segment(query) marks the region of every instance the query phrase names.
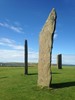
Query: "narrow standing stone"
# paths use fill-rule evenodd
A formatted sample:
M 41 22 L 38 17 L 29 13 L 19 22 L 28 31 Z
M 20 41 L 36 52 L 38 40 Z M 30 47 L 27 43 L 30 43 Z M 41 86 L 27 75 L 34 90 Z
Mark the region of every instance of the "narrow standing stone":
M 40 38 L 39 43 L 40 41 L 39 57 L 38 70 L 38 86 L 46 87 L 44 86 L 50 87 L 51 85 L 52 76 L 51 71 L 51 58 L 52 54 L 53 42 L 53 38 L 56 25 L 56 18 L 57 18 L 55 9 L 53 8 L 44 26 L 40 34 Z
M 27 40 L 25 40 L 25 75 L 29 74 L 28 73 L 28 47 Z
M 62 69 L 62 54 L 58 54 L 60 55 L 57 55 L 57 65 L 58 69 Z

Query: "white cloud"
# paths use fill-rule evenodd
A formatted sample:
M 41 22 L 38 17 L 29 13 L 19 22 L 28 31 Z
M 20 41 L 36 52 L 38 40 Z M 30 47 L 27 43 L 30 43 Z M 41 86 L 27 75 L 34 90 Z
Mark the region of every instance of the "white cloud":
M 55 64 L 58 62 L 56 61 L 57 59 L 57 55 L 52 55 L 52 63 Z
M 38 52 L 32 51 L 34 52 L 29 51 L 28 58 L 29 58 L 29 62 L 38 62 Z
M 69 54 L 62 54 L 62 64 L 75 64 L 75 55 Z M 52 55 L 52 63 L 57 64 L 57 55 Z
M 57 30 L 55 30 L 54 35 L 54 39 L 56 39 L 58 35 L 57 32 Z
M 4 49 L 0 50 L 0 62 L 19 62 L 23 61 L 23 51 L 13 50 L 7 50 Z
M 0 38 L 0 45 L 10 47 L 13 49 L 23 50 L 24 48 L 25 47 L 21 45 L 17 45 L 16 42 L 16 41 L 6 38 Z
M 75 64 L 75 55 L 73 54 L 63 54 L 62 57 L 63 64 Z
M 16 44 L 16 41 L 6 38 L 0 38 L 0 45 L 4 47 L 6 46 L 11 48 L 11 50 L 1 49 L 0 50 L 0 62 L 24 62 L 24 47 L 25 46 Z M 75 55 L 69 54 L 63 54 L 62 57 L 62 63 L 65 64 L 75 64 Z M 38 57 L 39 53 L 30 48 L 28 50 L 28 61 L 31 62 L 38 62 Z M 56 65 L 57 61 L 57 55 L 52 55 L 52 63 L 55 63 Z
M 12 50 L 0 49 L 0 62 L 24 62 L 24 50 Z M 69 54 L 71 55 L 65 54 L 63 55 L 62 56 L 62 63 L 65 64 L 75 64 L 75 55 L 73 55 Z M 35 51 L 30 51 L 30 48 L 28 51 L 28 62 L 38 62 L 38 61 L 39 55 L 38 57 L 39 53 Z M 52 62 L 53 64 L 57 64 L 57 55 L 52 55 Z
M 15 50 L 7 50 L 3 49 L 1 50 L 0 51 L 0 62 L 24 62 L 24 50 L 19 50 L 21 51 Z M 31 62 L 38 62 L 38 53 L 36 52 L 30 52 L 29 50 L 28 55 L 28 61 Z
M 24 33 L 22 28 L 20 27 L 12 26 L 9 28 L 17 32 L 18 33 Z
M 15 42 L 14 40 L 11 40 L 7 38 L 0 38 L 0 42 L 12 44 L 12 43 L 16 43 Z
M 4 23 L 0 22 L 0 26 L 3 27 L 10 29 L 18 33 L 24 33 L 23 28 L 18 26 L 8 24 L 7 22 L 2 22 Z
M 4 47 L 4 48 L 8 47 L 12 48 L 10 50 L 4 49 L 0 49 L 0 62 L 24 62 L 24 46 L 22 45 L 18 45 L 17 46 L 16 41 L 6 38 L 1 38 L 0 41 L 0 45 Z M 32 49 L 29 48 L 28 51 L 28 61 L 31 62 L 38 62 L 38 52 L 36 52 Z
M 55 40 L 57 38 L 57 34 L 55 32 L 54 37 Z

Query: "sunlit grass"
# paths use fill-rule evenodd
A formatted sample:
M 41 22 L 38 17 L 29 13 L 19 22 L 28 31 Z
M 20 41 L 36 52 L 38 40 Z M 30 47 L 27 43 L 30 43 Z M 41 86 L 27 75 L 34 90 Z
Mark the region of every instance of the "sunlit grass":
M 37 67 L 29 67 L 29 75 L 24 76 L 24 68 L 22 67 L 0 67 L 0 100 L 75 100 L 75 67 L 63 67 L 63 69 L 59 70 L 58 71 L 57 67 L 52 67 L 52 74 L 53 72 L 52 77 L 53 75 L 52 83 L 52 87 L 51 89 L 45 88 L 41 89 L 38 87 L 37 86 L 37 80 L 38 76 L 37 75 Z

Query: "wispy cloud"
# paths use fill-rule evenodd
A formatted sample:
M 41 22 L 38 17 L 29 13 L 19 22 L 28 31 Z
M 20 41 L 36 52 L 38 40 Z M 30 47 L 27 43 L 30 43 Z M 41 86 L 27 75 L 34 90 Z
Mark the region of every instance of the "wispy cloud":
M 23 50 L 18 51 L 20 50 L 9 50 L 4 49 L 0 50 L 0 62 L 24 62 L 24 50 L 22 51 Z M 28 62 L 38 62 L 38 53 L 36 52 L 30 52 L 29 50 L 28 55 Z
M 0 62 L 24 62 L 24 46 L 23 45 L 16 44 L 16 41 L 7 38 L 0 38 L 0 46 L 3 46 L 3 49 L 0 49 Z M 34 51 L 33 49 L 28 48 L 28 60 L 29 62 L 38 62 L 38 52 Z M 6 49 L 6 47 L 8 47 L 11 48 L 9 50 L 8 49 Z M 4 48 L 5 48 L 5 49 Z
M 10 50 L 4 49 L 0 49 L 0 62 L 24 62 L 24 49 L 19 49 L 21 50 L 16 49 L 12 50 L 14 49 Z M 39 55 L 38 57 L 39 54 L 40 53 L 33 50 L 29 49 L 28 50 L 28 62 L 38 62 L 38 61 Z M 62 56 L 62 63 L 65 64 L 75 64 L 75 55 L 69 54 L 65 54 L 63 55 Z M 52 55 L 52 62 L 53 64 L 57 64 L 57 55 Z M 9 41 L 8 40 L 8 42 L 9 42 Z
M 6 38 L 0 38 L 0 46 L 2 46 L 5 48 L 1 49 L 0 50 L 0 62 L 24 62 L 24 46 L 22 45 L 16 44 L 16 41 Z M 30 48 L 28 50 L 28 61 L 31 62 L 38 62 L 38 61 L 39 55 L 38 57 L 39 53 L 37 50 L 37 52 Z M 75 64 L 75 55 L 69 54 L 63 54 L 62 57 L 62 63 L 65 64 Z M 56 65 L 57 61 L 57 55 L 52 55 L 52 63 L 55 63 Z M 11 48 L 9 51 L 8 49 L 7 51 L 6 46 Z
M 57 34 L 55 32 L 54 37 L 55 40 L 57 38 Z
M 9 27 L 10 29 L 16 31 L 18 33 L 24 33 L 22 28 L 20 27 L 13 26 Z
M 7 43 L 12 44 L 10 43 L 15 43 L 15 41 L 7 38 L 0 38 L 0 42 Z
M 22 61 L 23 62 L 24 57 L 23 59 L 24 56 L 23 51 L 13 50 L 9 50 L 4 49 L 0 50 L 0 61 L 3 62 L 21 62 Z
M 6 38 L 0 38 L 0 45 L 5 46 L 11 47 L 13 49 L 24 50 L 24 46 L 16 44 L 16 41 Z
M 15 25 L 11 25 L 7 23 L 9 22 L 0 22 L 0 26 L 3 27 L 10 29 L 18 33 L 24 33 L 23 28 Z

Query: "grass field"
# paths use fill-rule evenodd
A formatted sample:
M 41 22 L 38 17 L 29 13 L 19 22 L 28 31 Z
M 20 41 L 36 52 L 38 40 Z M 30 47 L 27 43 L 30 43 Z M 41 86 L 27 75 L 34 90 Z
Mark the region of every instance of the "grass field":
M 52 88 L 50 89 L 45 88 L 41 89 L 38 87 L 37 86 L 37 67 L 29 67 L 29 75 L 24 76 L 24 68 L 22 67 L 0 67 L 0 100 L 75 100 L 75 67 L 66 67 L 64 66 L 62 70 L 58 70 L 56 67 L 52 67 L 53 78 L 52 83 Z

